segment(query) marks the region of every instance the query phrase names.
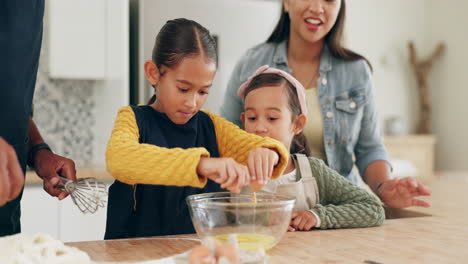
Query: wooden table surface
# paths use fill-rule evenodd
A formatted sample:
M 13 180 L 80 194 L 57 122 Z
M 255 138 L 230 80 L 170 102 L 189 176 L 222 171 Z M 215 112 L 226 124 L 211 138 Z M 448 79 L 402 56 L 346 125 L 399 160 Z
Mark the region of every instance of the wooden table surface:
M 78 167 L 76 168 L 77 172 L 77 176 L 78 178 L 82 178 L 93 177 L 98 179 L 99 180 L 107 182 L 113 182 L 114 178 L 107 171 L 105 167 L 103 166 L 93 165 L 90 165 L 86 166 Z M 42 186 L 43 181 L 39 178 L 35 172 L 36 171 L 28 170 L 26 173 L 25 184 L 41 184 Z
M 372 264 L 381 263 L 468 263 L 468 173 L 454 173 L 445 175 L 428 185 L 433 192 L 433 196 L 424 200 L 432 202 L 432 207 L 428 209 L 422 208 L 412 208 L 404 210 L 392 210 L 387 212 L 390 219 L 386 220 L 383 226 L 371 228 L 357 229 L 345 229 L 287 233 L 277 246 L 267 252 L 272 263 L 368 263 Z M 198 244 L 195 234 L 168 238 L 153 238 L 122 240 L 66 243 L 87 252 L 94 261 L 140 261 L 160 258 L 183 252 Z

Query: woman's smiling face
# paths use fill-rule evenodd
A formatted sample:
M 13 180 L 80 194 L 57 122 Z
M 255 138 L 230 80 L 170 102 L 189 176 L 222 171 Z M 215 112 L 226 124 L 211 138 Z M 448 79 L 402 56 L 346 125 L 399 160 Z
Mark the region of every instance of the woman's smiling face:
M 286 12 L 288 12 L 291 22 L 291 37 L 298 37 L 308 42 L 313 43 L 324 40 L 325 37 L 333 27 L 337 19 L 341 6 L 341 0 L 284 0 L 283 4 Z

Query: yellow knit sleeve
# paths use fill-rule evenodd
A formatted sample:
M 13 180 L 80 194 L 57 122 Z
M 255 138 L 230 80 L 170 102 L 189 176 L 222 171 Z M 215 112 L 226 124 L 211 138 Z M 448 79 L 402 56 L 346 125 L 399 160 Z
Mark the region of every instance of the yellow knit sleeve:
M 115 179 L 128 184 L 140 184 L 163 185 L 185 186 L 202 187 L 206 185 L 207 179 L 197 174 L 196 169 L 201 157 L 209 157 L 209 152 L 204 148 L 191 148 L 187 149 L 177 148 L 166 148 L 148 144 L 139 144 L 139 131 L 134 112 L 130 106 L 126 106 L 119 110 L 111 136 L 107 146 L 106 157 L 107 169 Z
M 251 150 L 261 147 L 272 149 L 279 154 L 279 162 L 275 168 L 273 173 L 272 178 L 276 178 L 282 175 L 288 163 L 289 153 L 283 144 L 271 138 L 266 137 L 262 137 L 246 132 L 234 124 L 217 115 L 206 110 L 202 110 L 208 114 L 213 121 L 217 140 L 218 149 L 221 157 L 229 157 L 234 158 L 238 163 L 247 164 L 248 154 Z

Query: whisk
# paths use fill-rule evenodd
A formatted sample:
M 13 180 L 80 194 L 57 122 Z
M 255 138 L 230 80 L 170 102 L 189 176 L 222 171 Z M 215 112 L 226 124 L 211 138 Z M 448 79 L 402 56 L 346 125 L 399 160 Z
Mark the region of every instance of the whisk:
M 69 193 L 74 203 L 82 213 L 95 213 L 99 207 L 105 207 L 108 195 L 107 188 L 106 184 L 97 180 L 96 178 L 82 178 L 75 181 L 62 177 L 60 177 L 62 184 L 58 184 L 56 187 L 61 190 Z

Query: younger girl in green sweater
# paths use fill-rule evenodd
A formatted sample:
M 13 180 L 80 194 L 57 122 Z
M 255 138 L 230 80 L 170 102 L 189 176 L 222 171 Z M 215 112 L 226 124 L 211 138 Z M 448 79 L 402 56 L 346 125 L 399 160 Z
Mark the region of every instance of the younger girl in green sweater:
M 283 175 L 276 179 L 270 181 L 265 185 L 254 189 L 262 188 L 263 191 L 294 195 L 296 199 L 295 211 L 292 216 L 289 231 L 307 231 L 313 228 L 327 229 L 332 228 L 346 228 L 367 227 L 381 225 L 385 217 L 381 202 L 366 191 L 350 182 L 326 165 L 323 161 L 309 156 L 310 151 L 302 131 L 307 121 L 307 111 L 304 88 L 296 79 L 286 72 L 266 66 L 262 66 L 239 88 L 238 95 L 244 99 L 244 112 L 240 115 L 246 131 L 261 136 L 267 136 L 282 142 L 291 153 L 288 165 Z

